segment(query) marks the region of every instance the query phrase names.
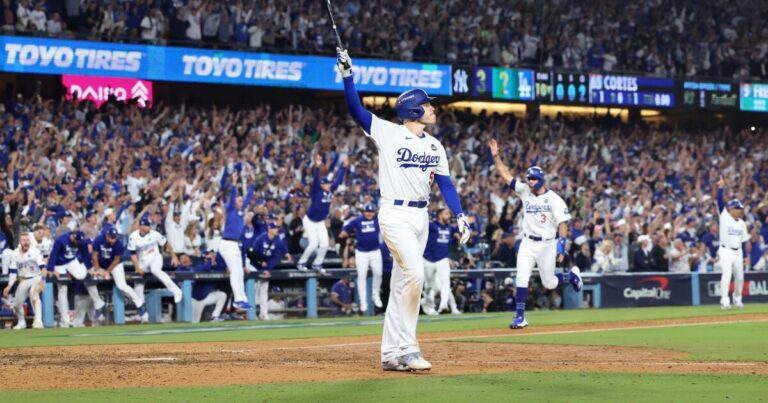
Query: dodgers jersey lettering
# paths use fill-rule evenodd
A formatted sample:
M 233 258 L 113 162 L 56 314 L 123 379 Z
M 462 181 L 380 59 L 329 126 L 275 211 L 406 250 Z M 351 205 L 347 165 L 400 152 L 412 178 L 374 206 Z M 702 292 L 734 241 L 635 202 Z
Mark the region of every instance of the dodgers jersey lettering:
M 721 209 L 719 220 L 719 238 L 721 243 L 727 247 L 733 249 L 741 249 L 742 243 L 749 240 L 749 234 L 746 227 L 745 221 L 740 219 L 738 220 L 734 219 L 730 214 L 727 209 Z
M 383 120 L 372 114 L 371 130 L 368 135 L 374 142 L 379 152 L 379 182 L 382 199 L 422 200 L 428 202 L 434 175 L 450 175 L 445 149 L 439 141 L 425 132 L 422 137 L 412 133 L 402 125 Z
M 166 243 L 166 238 L 158 232 L 154 230 L 150 230 L 146 235 L 142 236 L 139 230 L 137 230 L 130 234 L 127 249 L 132 253 L 138 254 L 138 256 L 141 261 L 145 261 L 154 256 L 159 256 L 160 252 L 158 246 L 164 246 Z
M 453 235 L 458 233 L 458 229 L 450 224 L 441 224 L 436 221 L 431 221 L 429 227 L 429 236 L 423 257 L 430 262 L 436 262 L 448 257 L 449 255 L 449 245 L 453 239 Z
M 512 184 L 523 204 L 523 233 L 531 236 L 540 237 L 544 239 L 553 239 L 557 236 L 558 224 L 569 221 L 571 217 L 569 210 L 560 196 L 549 190 L 538 196 L 533 194 L 526 183 L 514 180 Z
M 23 253 L 20 248 L 16 249 L 11 264 L 10 269 L 17 270 L 18 276 L 21 278 L 29 278 L 39 276 L 41 272 L 41 268 L 45 267 L 43 256 L 37 248 L 30 246 L 26 253 Z
M 379 241 L 380 235 L 379 231 L 378 216 L 374 216 L 373 220 L 366 220 L 364 216 L 361 215 L 344 225 L 343 230 L 349 233 L 355 230 L 356 245 L 356 249 L 360 251 L 367 252 L 373 251 L 379 249 Z
M 98 259 L 99 265 L 102 269 L 106 269 L 111 265 L 115 258 L 123 255 L 125 248 L 122 242 L 119 238 L 116 240 L 114 245 L 109 245 L 106 239 L 106 235 L 101 235 L 94 240 L 93 251 L 98 253 Z

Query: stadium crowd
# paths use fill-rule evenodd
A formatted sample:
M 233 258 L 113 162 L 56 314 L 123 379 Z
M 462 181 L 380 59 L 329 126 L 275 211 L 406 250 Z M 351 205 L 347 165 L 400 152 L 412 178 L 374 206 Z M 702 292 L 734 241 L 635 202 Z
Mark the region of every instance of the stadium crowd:
M 767 78 L 768 29 L 763 22 L 768 16 L 768 10 L 760 1 L 738 0 L 728 2 L 656 0 L 633 4 L 609 0 L 587 1 L 521 1 L 483 0 L 469 7 L 462 1 L 343 0 L 335 2 L 336 19 L 344 41 L 353 55 L 379 58 L 589 70 L 641 72 L 666 76 L 713 76 L 731 78 Z M 237 0 L 224 2 L 197 0 L 3 0 L 3 32 L 15 34 L 86 38 L 92 40 L 154 43 L 310 53 L 333 53 L 335 43 L 324 4 L 297 0 Z

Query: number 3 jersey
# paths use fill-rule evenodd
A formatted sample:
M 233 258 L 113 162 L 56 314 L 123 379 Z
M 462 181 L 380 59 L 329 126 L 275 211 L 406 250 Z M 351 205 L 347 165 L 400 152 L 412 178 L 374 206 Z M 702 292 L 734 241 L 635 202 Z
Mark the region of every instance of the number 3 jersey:
M 569 210 L 562 198 L 550 190 L 546 190 L 543 194 L 537 196 L 532 193 L 526 183 L 515 180 L 512 180 L 512 186 L 520 198 L 523 204 L 523 221 L 522 228 L 524 234 L 545 239 L 553 239 L 557 236 L 558 224 L 569 221 L 571 217 Z

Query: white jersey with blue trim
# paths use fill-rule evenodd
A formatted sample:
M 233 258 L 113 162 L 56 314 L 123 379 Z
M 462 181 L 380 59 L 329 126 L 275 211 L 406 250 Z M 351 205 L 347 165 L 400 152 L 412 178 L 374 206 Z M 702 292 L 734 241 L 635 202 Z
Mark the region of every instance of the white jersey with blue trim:
M 745 221 L 742 219 L 735 220 L 725 207 L 720 213 L 719 220 L 719 239 L 721 244 L 732 249 L 739 249 L 742 247 L 742 243 L 748 241 L 750 237 Z
M 20 278 L 27 278 L 36 277 L 41 274 L 41 268 L 45 266 L 43 256 L 39 250 L 35 246 L 30 246 L 27 252 L 22 252 L 21 247 L 17 247 L 14 251 L 13 259 L 10 268 L 12 269 L 16 269 Z
M 525 182 L 515 181 L 514 189 L 520 198 L 523 204 L 523 222 L 522 224 L 523 234 L 541 238 L 546 240 L 553 239 L 558 235 L 558 224 L 569 221 L 571 217 L 568 207 L 561 197 L 550 190 L 546 190 L 543 194 L 537 196 L 530 191 L 529 187 Z
M 431 186 L 435 175 L 449 175 L 449 168 L 445 150 L 441 143 L 431 135 L 424 133 L 420 136 L 412 133 L 403 125 L 397 124 L 383 120 L 372 114 L 371 131 L 368 135 L 375 143 L 379 151 L 379 185 L 382 199 L 414 201 L 429 201 Z

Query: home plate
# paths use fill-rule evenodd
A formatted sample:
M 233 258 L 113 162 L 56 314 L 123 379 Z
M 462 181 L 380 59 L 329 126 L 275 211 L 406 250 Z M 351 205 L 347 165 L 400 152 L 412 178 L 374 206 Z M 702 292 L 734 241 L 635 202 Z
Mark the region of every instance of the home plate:
M 126 361 L 133 362 L 159 362 L 174 361 L 178 359 L 174 357 L 147 357 L 145 358 L 131 358 L 126 360 Z

